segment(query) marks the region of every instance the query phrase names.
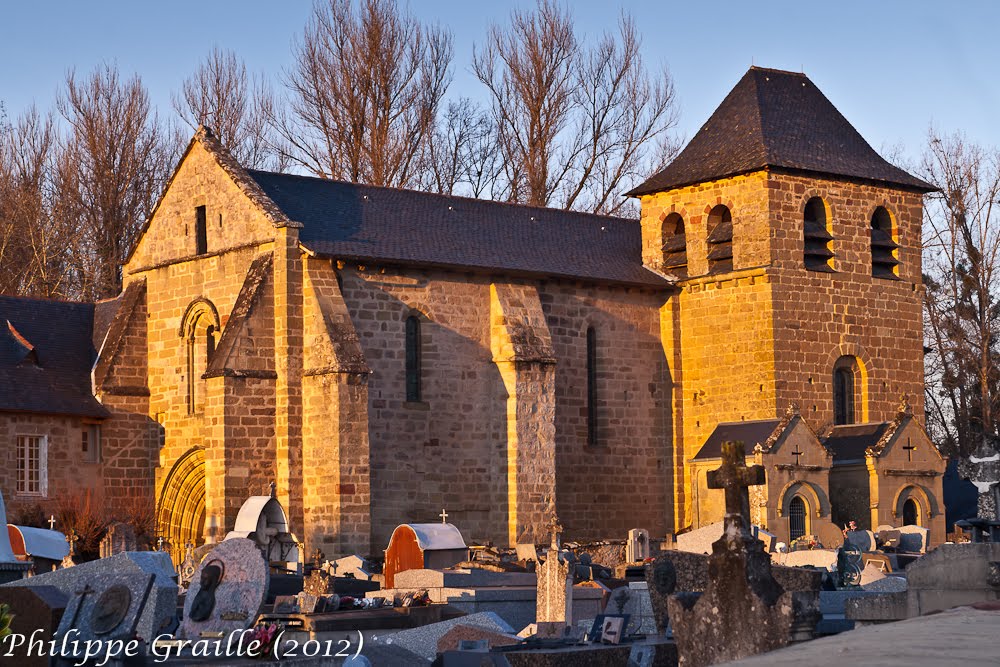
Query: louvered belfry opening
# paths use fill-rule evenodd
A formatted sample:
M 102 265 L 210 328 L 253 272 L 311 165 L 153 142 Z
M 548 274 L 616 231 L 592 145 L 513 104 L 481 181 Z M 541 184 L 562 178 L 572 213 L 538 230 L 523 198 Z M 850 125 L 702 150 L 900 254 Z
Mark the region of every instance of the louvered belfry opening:
M 898 278 L 898 260 L 897 256 L 899 246 L 893 237 L 893 224 L 891 216 L 884 207 L 878 207 L 873 214 L 871 220 L 871 237 L 872 275 L 879 278 L 894 279 Z
M 732 217 L 729 207 L 719 204 L 710 211 L 708 219 L 708 263 L 709 273 L 724 273 L 733 271 L 733 228 Z
M 687 277 L 688 273 L 687 262 L 685 226 L 682 216 L 677 213 L 670 213 L 662 224 L 662 237 L 663 267 L 666 272 L 681 278 Z
M 804 212 L 803 230 L 804 234 L 804 265 L 807 270 L 823 272 L 833 272 L 832 261 L 834 255 L 832 248 L 833 237 L 828 230 L 828 220 L 826 206 L 822 199 L 818 197 L 813 197 L 807 202 Z

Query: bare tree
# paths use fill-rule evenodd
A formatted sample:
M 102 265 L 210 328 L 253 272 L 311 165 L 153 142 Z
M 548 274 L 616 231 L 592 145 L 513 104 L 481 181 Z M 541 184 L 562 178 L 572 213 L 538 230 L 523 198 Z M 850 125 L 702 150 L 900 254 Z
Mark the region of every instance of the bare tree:
M 541 0 L 534 11 L 513 11 L 509 27 L 491 26 L 485 45 L 476 49 L 473 59 L 474 72 L 490 93 L 499 146 L 504 155 L 510 198 L 530 204 L 618 214 L 629 206 L 620 196 L 623 189 L 677 149 L 668 134 L 677 121 L 674 89 L 668 72 L 664 69 L 653 78 L 647 71 L 640 55 L 641 43 L 633 19 L 622 14 L 617 33 L 606 33 L 590 48 L 582 46 L 574 31 L 571 14 L 551 0 Z
M 998 402 L 1000 398 L 1000 364 L 996 355 L 1000 329 L 1000 304 L 997 299 L 1000 288 L 1000 174 L 1000 153 L 971 144 L 961 135 L 940 136 L 932 132 L 922 166 L 924 177 L 942 191 L 930 196 L 925 225 L 925 331 L 929 352 L 926 358 L 928 423 L 950 454 L 969 455 L 986 435 L 997 435 Z
M 75 270 L 79 278 L 81 296 L 90 300 L 118 295 L 121 288 L 120 268 L 137 239 L 137 235 L 162 189 L 169 167 L 169 152 L 155 112 L 151 108 L 148 95 L 138 76 L 122 81 L 116 66 L 102 65 L 86 78 L 79 78 L 72 71 L 68 74 L 65 88 L 58 101 L 58 107 L 70 128 L 58 170 L 59 214 L 74 221 L 83 234 L 75 253 Z
M 75 228 L 53 215 L 53 170 L 59 154 L 58 139 L 51 114 L 43 115 L 33 106 L 20 116 L 15 124 L 0 122 L 0 267 L 0 293 L 49 297 L 69 296 L 66 267 L 69 251 L 76 242 Z
M 499 178 L 503 170 L 502 157 L 498 150 L 497 137 L 490 115 L 468 98 L 462 98 L 455 102 L 451 102 L 441 116 L 435 130 L 429 137 L 425 150 L 425 161 L 420 170 L 422 180 L 418 188 L 444 194 L 454 194 L 482 198 L 503 198 L 503 193 L 498 193 Z
M 319 176 L 373 184 L 406 187 L 416 182 L 423 148 L 434 129 L 439 106 L 450 79 L 452 38 L 445 30 L 420 24 L 411 14 L 401 12 L 392 0 L 365 0 L 356 11 L 349 0 L 330 0 L 316 5 L 301 42 L 294 47 L 295 65 L 285 78 L 291 96 L 289 112 L 273 114 L 273 121 L 281 136 L 278 147 L 289 160 Z
M 180 94 L 173 95 L 173 107 L 178 114 L 192 129 L 202 125 L 210 126 L 216 135 L 242 165 L 250 168 L 280 170 L 284 166 L 275 158 L 268 135 L 271 129 L 267 117 L 274 104 L 272 93 L 263 78 L 249 79 L 245 63 L 233 52 L 214 48 L 191 77 L 183 82 Z

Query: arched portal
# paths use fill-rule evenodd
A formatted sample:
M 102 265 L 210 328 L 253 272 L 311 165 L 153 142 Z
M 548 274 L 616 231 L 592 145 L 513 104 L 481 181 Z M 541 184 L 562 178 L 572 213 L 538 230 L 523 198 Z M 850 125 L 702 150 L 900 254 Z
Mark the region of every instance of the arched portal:
M 186 543 L 200 545 L 203 541 L 206 509 L 205 496 L 205 471 L 204 450 L 200 447 L 195 447 L 179 458 L 169 473 L 164 483 L 158 505 L 157 523 L 158 533 L 170 544 L 172 557 L 176 563 L 180 563 L 184 557 Z
M 809 513 L 805 502 L 801 496 L 796 495 L 789 503 L 789 536 L 792 541 L 807 534 L 808 530 Z
M 904 525 L 920 525 L 919 518 L 919 510 L 916 501 L 912 498 L 907 498 L 903 505 L 903 510 L 902 512 Z

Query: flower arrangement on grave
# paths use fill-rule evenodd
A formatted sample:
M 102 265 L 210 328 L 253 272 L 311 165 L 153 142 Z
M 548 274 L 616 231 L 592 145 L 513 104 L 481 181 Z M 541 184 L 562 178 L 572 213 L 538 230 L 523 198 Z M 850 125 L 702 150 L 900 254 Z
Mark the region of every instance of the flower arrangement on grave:
M 252 652 L 248 650 L 247 656 L 251 658 L 262 659 L 270 659 L 274 654 L 274 644 L 280 635 L 279 631 L 280 629 L 279 625 L 274 623 L 262 623 L 253 628 L 249 638 L 248 645 L 255 647 Z
M 790 547 L 790 551 L 807 550 L 811 550 L 816 548 L 820 545 L 815 536 L 809 535 L 803 535 L 792 541 Z
M 4 604 L 0 604 L 0 640 L 8 636 L 12 633 L 10 626 L 14 616 L 11 612 L 9 605 Z

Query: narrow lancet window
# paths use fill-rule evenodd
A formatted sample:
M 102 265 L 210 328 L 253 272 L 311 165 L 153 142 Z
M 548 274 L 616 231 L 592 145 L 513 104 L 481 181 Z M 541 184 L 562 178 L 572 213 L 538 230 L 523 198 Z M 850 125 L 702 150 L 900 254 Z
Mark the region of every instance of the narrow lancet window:
M 421 381 L 421 344 L 420 321 L 417 316 L 409 316 L 405 324 L 405 371 L 406 401 L 411 402 L 421 402 Z

